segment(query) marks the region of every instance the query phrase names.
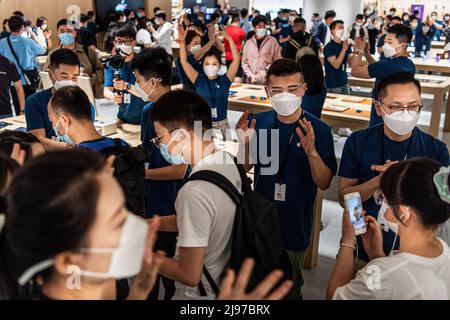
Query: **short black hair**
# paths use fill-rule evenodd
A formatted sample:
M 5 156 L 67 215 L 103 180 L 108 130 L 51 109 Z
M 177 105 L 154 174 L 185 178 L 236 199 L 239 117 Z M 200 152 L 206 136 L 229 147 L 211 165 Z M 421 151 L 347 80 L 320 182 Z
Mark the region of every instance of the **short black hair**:
M 41 16 L 37 18 L 36 23 L 36 27 L 41 27 L 47 19 L 45 17 Z
M 162 20 L 166 20 L 167 16 L 165 12 L 160 10 L 156 12 L 155 15 L 155 16 L 164 19 Z
M 66 49 L 62 48 L 62 49 L 55 50 L 50 56 L 50 66 L 52 70 L 58 69 L 61 64 L 73 66 L 80 66 L 80 61 L 76 53 L 70 49 Z
M 238 13 L 233 13 L 231 16 L 231 22 L 240 22 L 240 17 Z
M 421 86 L 420 82 L 416 79 L 415 79 L 413 75 L 407 72 L 398 72 L 400 73 L 395 73 L 388 76 L 382 79 L 377 88 L 377 93 L 378 97 L 383 98 L 386 96 L 388 86 L 396 84 L 414 84 L 417 88 L 419 92 L 420 95 L 421 93 Z
M 240 11 L 240 13 L 242 18 L 246 18 L 248 15 L 248 9 L 246 8 L 242 8 Z
M 28 161 L 32 155 L 31 145 L 35 143 L 40 143 L 39 139 L 30 133 L 10 130 L 7 130 L 0 133 L 0 154 L 7 155 L 5 156 L 10 156 L 13 149 L 14 144 L 19 144 L 22 150 L 26 151 L 26 161 Z
M 23 12 L 22 12 L 18 10 L 14 11 L 13 14 L 14 16 L 18 16 L 23 18 L 24 16 Z
M 265 16 L 259 15 L 255 17 L 252 21 L 252 26 L 255 27 L 260 23 L 262 22 L 267 25 L 267 20 Z
M 8 25 L 11 32 L 18 32 L 20 31 L 22 27 L 26 26 L 26 22 L 24 21 L 23 17 L 16 15 L 12 16 L 11 16 L 8 21 Z
M 153 10 L 154 14 L 159 11 L 161 10 L 161 8 L 157 6 L 157 8 L 156 6 Z
M 337 24 L 342 24 L 342 25 L 344 24 L 343 20 L 334 20 L 330 25 L 330 30 L 334 30 L 336 28 Z
M 200 37 L 201 39 L 201 36 L 194 30 L 189 30 L 186 35 L 185 41 L 186 45 L 192 44 L 191 43 L 196 37 Z
M 336 12 L 333 10 L 329 10 L 325 12 L 324 20 L 325 18 L 325 20 L 332 17 L 332 18 L 336 17 Z
M 87 10 L 87 15 L 91 17 L 91 18 L 95 16 L 95 11 L 93 10 L 89 10 L 88 12 Z
M 221 17 L 221 16 L 220 12 L 217 11 L 215 12 L 211 15 L 211 21 L 214 21 L 216 19 Z
M 212 115 L 211 108 L 207 102 L 197 93 L 193 91 L 181 90 L 177 90 L 165 94 L 159 99 L 151 109 L 149 117 L 152 121 L 159 122 L 170 130 L 176 129 L 184 127 L 193 130 L 196 121 L 201 121 L 203 132 L 212 129 Z
M 53 96 L 52 96 L 50 104 L 57 114 L 58 113 L 65 112 L 76 119 L 81 120 L 92 121 L 91 104 L 88 97 L 84 91 L 80 87 L 76 86 L 67 86 L 57 90 Z
M 57 30 L 60 26 L 65 25 L 74 27 L 74 29 L 76 32 L 75 27 L 76 21 L 74 20 L 62 19 L 58 21 L 57 26 Z
M 400 22 L 402 22 L 402 18 L 399 16 L 394 16 L 392 17 L 391 18 L 391 22 L 394 20 L 396 20 Z
M 314 54 L 306 54 L 301 57 L 297 62 L 301 67 L 303 74 L 304 81 L 307 83 L 307 89 L 306 93 L 309 95 L 316 95 L 320 93 L 324 89 L 325 85 L 324 75 L 323 70 L 322 64 L 318 56 Z
M 303 78 L 303 71 L 300 65 L 294 61 L 290 59 L 281 59 L 274 61 L 270 67 L 267 72 L 266 82 L 267 86 L 270 82 L 271 76 L 276 76 L 280 77 L 285 76 L 289 76 L 298 73 L 300 73 L 302 78 Z
M 388 28 L 387 33 L 390 33 L 395 34 L 400 43 L 408 43 L 412 41 L 413 35 L 411 28 L 402 24 L 397 24 Z
M 419 14 L 419 10 L 414 10 L 413 14 L 415 14 L 413 15 Z
M 298 24 L 300 23 L 302 24 L 306 24 L 306 20 L 304 18 L 298 17 L 294 20 L 294 24 Z
M 165 86 L 170 86 L 172 77 L 172 60 L 164 48 L 158 47 L 153 48 L 146 48 L 141 51 L 133 60 L 131 64 L 132 70 L 136 70 L 147 80 L 153 77 L 157 78 L 161 78 L 161 84 Z
M 136 38 L 136 31 L 133 25 L 129 24 L 126 24 L 124 25 L 114 32 L 114 37 L 120 37 L 129 38 L 135 40 Z
M 214 48 L 212 48 L 207 52 L 205 53 L 202 59 L 202 61 L 203 61 L 207 58 L 205 57 L 214 56 L 218 61 L 220 65 L 222 60 L 221 56 L 221 52 Z
M 83 12 L 80 16 L 80 22 L 83 23 L 84 23 L 90 20 L 92 17 L 86 14 L 83 14 Z
M 359 20 L 364 19 L 364 15 L 362 14 L 357 14 L 356 16 L 356 20 Z

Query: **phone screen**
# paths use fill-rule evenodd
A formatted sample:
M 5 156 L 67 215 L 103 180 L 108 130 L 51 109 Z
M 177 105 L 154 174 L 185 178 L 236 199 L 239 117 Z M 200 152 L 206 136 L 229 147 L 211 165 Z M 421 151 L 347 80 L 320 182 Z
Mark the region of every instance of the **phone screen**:
M 362 205 L 360 197 L 352 197 L 346 200 L 346 207 L 350 215 L 351 220 L 353 225 L 354 225 L 355 229 L 357 235 L 365 232 L 365 220 L 364 218 Z

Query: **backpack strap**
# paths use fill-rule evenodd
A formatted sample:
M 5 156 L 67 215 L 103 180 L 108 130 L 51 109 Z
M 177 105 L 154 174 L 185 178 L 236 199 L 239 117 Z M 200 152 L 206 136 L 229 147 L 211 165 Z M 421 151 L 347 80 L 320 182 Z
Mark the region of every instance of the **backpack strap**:
M 25 73 L 24 70 L 21 66 L 17 55 L 13 47 L 10 39 L 11 37 L 9 36 L 8 38 L 7 36 L 7 40 L 10 50 L 14 57 L 17 63 L 17 67 L 18 66 L 22 73 L 23 74 Z

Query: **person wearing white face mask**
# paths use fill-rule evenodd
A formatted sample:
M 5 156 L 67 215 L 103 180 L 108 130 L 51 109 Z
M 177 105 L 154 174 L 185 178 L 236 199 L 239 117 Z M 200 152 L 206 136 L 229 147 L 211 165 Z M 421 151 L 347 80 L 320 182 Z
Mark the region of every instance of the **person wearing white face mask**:
M 375 78 L 375 87 L 372 94 L 374 100 L 378 99 L 377 94 L 379 83 L 386 77 L 392 74 L 400 72 L 407 72 L 414 76 L 416 69 L 414 63 L 408 56 L 407 48 L 412 39 L 412 33 L 411 28 L 400 24 L 396 24 L 388 29 L 384 42 L 383 49 L 386 59 L 375 60 L 370 53 L 369 46 L 366 41 L 356 40 L 354 46 L 354 52 L 349 61 L 351 68 L 351 75 L 358 78 L 362 78 L 366 79 Z M 370 121 L 369 125 L 372 126 L 382 122 L 382 117 L 376 114 L 375 104 L 372 104 Z M 365 57 L 366 62 L 362 58 Z
M 415 157 L 425 157 L 436 160 L 446 167 L 450 164 L 449 154 L 445 144 L 420 130 L 417 126 L 422 106 L 420 83 L 408 73 L 398 73 L 384 78 L 378 87 L 379 101 L 375 101 L 377 114 L 384 119 L 384 123 L 353 133 L 348 139 L 344 147 L 338 174 L 340 178 L 339 185 L 339 194 L 342 205 L 344 195 L 354 192 L 359 192 L 366 212 L 375 219 L 380 218 L 378 214 L 381 203 L 377 203 L 374 198 L 380 188 L 380 180 L 384 172 L 396 162 Z M 389 254 L 394 244 L 394 234 L 383 232 L 384 253 Z M 361 267 L 369 258 L 362 245 L 360 237 L 358 237 L 358 256 Z M 399 248 L 396 243 L 394 248 Z
M 172 38 L 173 28 L 171 23 L 166 20 L 166 13 L 163 11 L 159 11 L 155 13 L 155 23 L 158 27 L 156 31 L 150 24 L 149 30 L 152 34 L 153 38 L 158 46 L 162 47 L 166 50 L 169 55 L 173 55 L 172 44 Z
M 420 57 L 422 52 L 425 56 L 429 52 L 431 48 L 431 44 L 434 38 L 434 36 L 437 30 L 432 20 L 428 16 L 427 20 L 420 24 L 415 33 L 414 43 L 416 56 Z
M 365 21 L 365 18 L 363 14 L 360 14 L 356 15 L 355 21 L 347 30 L 346 34 L 346 38 L 351 39 L 351 41 L 353 41 L 357 38 L 363 39 L 366 41 L 370 40 L 369 39 L 369 35 L 367 27 L 364 25 Z
M 59 141 L 54 138 L 59 136 L 54 130 L 52 123 L 49 118 L 48 111 L 48 105 L 52 97 L 58 89 L 68 86 L 72 86 L 77 84 L 80 73 L 80 61 L 76 53 L 69 49 L 58 49 L 52 53 L 50 57 L 51 63 L 48 73 L 54 87 L 39 92 L 33 95 L 26 100 L 25 107 L 25 114 L 27 129 L 30 133 L 37 137 L 46 151 L 49 151 L 68 148 L 71 146 L 64 141 Z M 91 104 L 91 113 L 92 121 L 95 121 L 95 109 Z
M 392 165 L 383 175 L 380 181 L 380 196 L 379 201 L 384 203 L 380 212 L 384 219 L 383 223 L 395 237 L 400 239 L 398 250 L 386 250 L 385 239 L 376 218 L 370 215 L 366 216 L 366 232 L 362 236 L 362 244 L 370 259 L 370 263 L 354 276 L 354 251 L 357 245 L 354 227 L 347 211 L 344 213 L 342 225 L 342 238 L 336 264 L 329 283 L 327 295 L 328 299 L 347 300 L 450 300 L 450 250 L 446 242 L 439 237 L 439 228 L 450 218 L 449 168 L 431 159 L 415 158 Z M 357 250 L 361 250 L 360 242 Z
M 225 75 L 219 75 L 219 71 L 221 67 L 221 55 L 216 51 L 211 50 L 204 54 L 202 62 L 204 73 L 197 72 L 192 65 L 188 62 L 185 40 L 187 32 L 180 20 L 178 27 L 179 31 L 180 47 L 180 62 L 188 78 L 194 85 L 197 92 L 204 97 L 210 106 L 212 111 L 213 128 L 215 129 L 216 138 L 220 140 L 225 140 L 229 137 L 228 133 L 230 128 L 227 118 L 229 90 L 232 83 L 238 71 L 240 63 L 240 58 L 235 43 L 227 31 L 223 30 L 221 34 L 228 42 L 232 52 L 233 60 Z
M 276 38 L 267 35 L 267 22 L 265 16 L 257 16 L 252 21 L 252 25 L 256 34 L 248 40 L 244 46 L 242 56 L 242 67 L 248 83 L 259 84 L 265 83 L 266 73 L 271 64 L 276 60 L 282 58 L 281 49 Z
M 328 189 L 337 168 L 332 134 L 330 128 L 323 122 L 308 112 L 302 109 L 302 99 L 307 88 L 305 83 L 300 65 L 289 59 L 281 59 L 273 63 L 268 72 L 266 87 L 266 92 L 274 110 L 256 114 L 250 121 L 248 111 L 241 117 L 236 127 L 237 133 L 240 141 L 239 148 L 239 159 L 245 163 L 245 170 L 250 171 L 254 166 L 255 176 L 255 190 L 276 205 L 279 213 L 281 230 L 284 247 L 289 256 L 293 271 L 294 290 L 289 298 L 294 300 L 301 299 L 301 288 L 303 283 L 302 268 L 306 250 L 309 246 L 311 233 L 314 202 L 316 197 L 316 191 Z M 276 151 L 271 150 L 271 164 L 274 169 L 268 173 L 268 160 L 251 153 L 253 140 L 259 144 L 263 141 L 269 145 L 277 147 Z

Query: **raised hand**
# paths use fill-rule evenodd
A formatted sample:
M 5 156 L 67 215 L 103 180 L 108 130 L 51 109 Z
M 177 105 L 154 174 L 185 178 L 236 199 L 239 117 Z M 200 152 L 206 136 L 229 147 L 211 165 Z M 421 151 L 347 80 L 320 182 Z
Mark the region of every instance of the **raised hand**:
M 250 123 L 250 128 L 248 125 L 249 113 L 247 110 L 240 118 L 236 126 L 237 135 L 239 139 L 240 142 L 246 144 L 244 145 L 248 145 L 252 139 L 253 138 L 256 124 L 256 119 L 252 119 Z
M 11 158 L 17 162 L 20 166 L 23 166 L 25 162 L 26 156 L 26 151 L 21 149 L 21 148 L 20 144 L 16 143 L 13 146 L 13 148 L 11 154 Z
M 315 136 L 314 129 L 310 121 L 309 121 L 305 118 L 299 120 L 299 125 L 300 123 L 301 128 L 296 128 L 296 132 L 300 139 L 301 144 L 305 152 L 308 157 L 317 156 L 318 156 L 317 149 L 316 151 L 315 144 Z M 305 135 L 301 129 L 302 127 L 306 134 Z

